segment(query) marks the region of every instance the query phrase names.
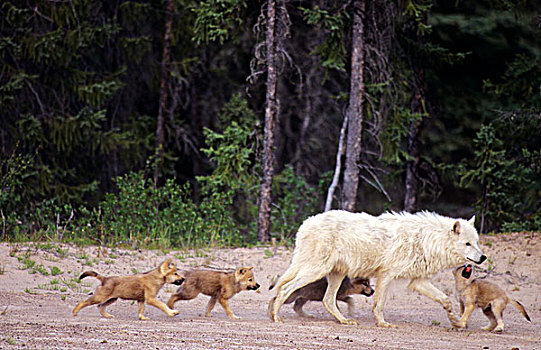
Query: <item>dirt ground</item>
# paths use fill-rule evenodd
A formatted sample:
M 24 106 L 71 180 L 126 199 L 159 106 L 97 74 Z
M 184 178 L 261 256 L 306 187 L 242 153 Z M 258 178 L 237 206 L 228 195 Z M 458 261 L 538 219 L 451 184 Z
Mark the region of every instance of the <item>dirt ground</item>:
M 408 290 L 406 280 L 393 282 L 385 307 L 385 319 L 398 327 L 390 329 L 377 328 L 371 311 L 372 299 L 355 295 L 357 326 L 340 325 L 328 314 L 320 302 L 309 302 L 304 309 L 315 318 L 301 318 L 294 313 L 291 305 L 286 305 L 280 310 L 285 323 L 271 323 L 266 314 L 268 300 L 275 294 L 267 289 L 274 277 L 282 273 L 290 263 L 292 248 L 279 247 L 221 250 L 173 251 L 167 253 L 145 250 L 85 248 L 56 244 L 0 244 L 0 349 L 308 349 L 541 349 L 541 234 L 516 233 L 481 237 L 482 248 L 490 259 L 481 268 L 494 268 L 488 278 L 503 287 L 510 296 L 523 304 L 533 321 L 529 324 L 514 307 L 509 305 L 505 313 L 506 331 L 499 335 L 479 329 L 488 322 L 480 310 L 475 311 L 466 330 L 458 331 L 451 329 L 445 313 L 439 304 Z M 88 278 L 80 282 L 75 278 L 84 270 L 95 270 L 105 275 L 126 274 L 148 271 L 156 266 L 167 257 L 173 257 L 181 268 L 186 269 L 204 264 L 219 268 L 231 268 L 243 265 L 253 265 L 256 278 L 262 286 L 260 293 L 243 291 L 231 300 L 230 305 L 241 320 L 231 322 L 218 304 L 209 319 L 203 316 L 208 297 L 202 295 L 191 301 L 180 301 L 175 306 L 181 313 L 172 318 L 148 305 L 144 314 L 152 320 L 139 322 L 135 305 L 132 301 L 119 301 L 108 308 L 114 319 L 103 319 L 95 307 L 84 308 L 77 317 L 72 316 L 72 308 L 90 294 L 98 283 L 96 279 Z M 454 310 L 458 311 L 451 271 L 444 271 L 433 278 L 434 284 L 452 297 Z M 165 302 L 176 287 L 168 285 L 158 295 Z M 478 277 L 486 272 L 478 271 Z M 346 306 L 340 307 L 345 314 Z

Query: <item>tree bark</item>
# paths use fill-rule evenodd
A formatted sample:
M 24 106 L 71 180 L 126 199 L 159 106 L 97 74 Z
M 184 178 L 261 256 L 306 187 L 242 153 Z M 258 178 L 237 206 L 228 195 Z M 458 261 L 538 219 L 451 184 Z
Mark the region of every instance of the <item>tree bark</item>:
M 276 42 L 275 33 L 276 11 L 276 0 L 268 0 L 267 9 L 266 40 L 267 87 L 266 92 L 265 120 L 264 125 L 264 137 L 262 159 L 262 178 L 260 190 L 259 205 L 259 211 L 257 227 L 257 233 L 258 241 L 263 242 L 269 241 L 270 235 L 270 220 L 272 195 L 271 188 L 274 170 L 274 133 L 277 110 L 277 99 L 276 95 L 277 79 L 277 73 L 275 63 L 275 54 Z
M 167 110 L 168 90 L 168 83 L 170 75 L 171 51 L 171 30 L 173 21 L 174 5 L 174 0 L 168 0 L 166 13 L 166 17 L 162 63 L 162 70 L 160 86 L 160 96 L 157 122 L 156 137 L 156 150 L 155 157 L 156 157 L 154 173 L 154 187 L 157 187 L 159 174 L 159 169 L 163 158 L 165 139 L 164 127 L 165 119 L 164 115 Z
M 355 211 L 359 180 L 359 164 L 361 152 L 363 112 L 362 108 L 363 104 L 364 81 L 363 80 L 364 54 L 364 40 L 363 15 L 365 8 L 365 0 L 354 0 L 352 40 L 351 69 L 351 78 L 350 85 L 349 102 L 346 114 L 348 119 L 346 155 L 343 192 L 341 205 L 342 209 L 350 211 Z

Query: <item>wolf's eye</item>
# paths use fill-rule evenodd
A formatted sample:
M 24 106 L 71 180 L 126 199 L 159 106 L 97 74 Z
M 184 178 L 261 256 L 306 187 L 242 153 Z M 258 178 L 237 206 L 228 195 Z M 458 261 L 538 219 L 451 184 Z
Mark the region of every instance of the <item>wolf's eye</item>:
M 471 246 L 471 243 L 467 242 L 466 245 L 467 246 Z

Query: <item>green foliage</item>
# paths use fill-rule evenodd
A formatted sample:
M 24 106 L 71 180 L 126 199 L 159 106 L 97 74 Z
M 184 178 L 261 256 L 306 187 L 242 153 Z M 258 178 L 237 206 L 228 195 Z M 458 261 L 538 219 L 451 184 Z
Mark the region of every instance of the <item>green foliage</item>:
M 205 246 L 213 242 L 223 245 L 239 244 L 237 232 L 228 217 L 224 217 L 223 203 L 208 200 L 198 205 L 191 200 L 189 186 L 175 184 L 174 179 L 167 180 L 165 185 L 154 189 L 153 182 L 145 177 L 141 171 L 117 178 L 118 194 L 109 193 L 96 209 L 91 212 L 81 209 L 81 226 L 74 231 L 75 235 L 89 235 L 97 238 L 104 244 L 127 242 L 135 246 L 167 248 L 172 246 L 193 247 Z
M 206 1 L 200 1 L 197 6 L 193 6 L 191 10 L 195 13 L 196 17 L 194 25 L 194 35 L 193 39 L 198 45 L 202 43 L 208 43 L 212 41 L 219 41 L 221 45 L 230 36 L 232 31 L 238 26 L 243 25 L 243 12 L 248 5 L 246 0 L 208 0 Z
M 276 199 L 273 204 L 271 212 L 272 219 L 271 232 L 279 234 L 282 240 L 294 237 L 299 225 L 308 217 L 318 212 L 319 197 L 316 189 L 308 184 L 306 180 L 301 176 L 297 176 L 291 166 L 287 166 L 282 172 L 273 178 L 273 194 Z
M 476 208 L 487 221 L 484 225 L 484 231 L 497 229 L 505 222 L 512 222 L 519 218 L 523 212 L 527 191 L 533 185 L 531 169 L 526 166 L 518 159 L 513 159 L 504 147 L 504 143 L 496 134 L 496 128 L 492 125 L 483 125 L 474 141 L 475 150 L 472 167 L 463 164 L 459 167 L 460 185 L 466 187 L 476 184 L 481 186 L 482 194 L 474 204 Z
M 347 59 L 344 32 L 350 18 L 349 12 L 342 10 L 332 13 L 315 5 L 312 9 L 304 8 L 300 8 L 303 18 L 307 23 L 318 27 L 318 30 L 324 29 L 328 34 L 324 42 L 315 48 L 312 53 L 321 56 L 321 65 L 327 69 L 333 69 L 345 72 L 346 70 L 345 66 Z

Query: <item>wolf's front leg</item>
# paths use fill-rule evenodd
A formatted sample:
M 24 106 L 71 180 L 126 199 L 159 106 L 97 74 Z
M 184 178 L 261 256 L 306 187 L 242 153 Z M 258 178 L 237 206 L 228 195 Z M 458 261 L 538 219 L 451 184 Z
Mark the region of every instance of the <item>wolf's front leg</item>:
M 353 325 L 359 323 L 354 319 L 346 319 L 340 312 L 337 307 L 336 302 L 336 295 L 339 288 L 345 275 L 340 273 L 332 272 L 327 276 L 328 284 L 326 292 L 323 299 L 323 303 L 328 312 L 337 319 L 340 323 L 345 324 Z
M 453 327 L 459 327 L 459 321 L 452 311 L 451 303 L 447 295 L 438 289 L 427 279 L 414 279 L 410 281 L 408 287 L 409 289 L 420 293 L 441 304 L 447 313 L 450 322 Z
M 391 276 L 383 272 L 378 274 L 377 279 L 376 287 L 374 297 L 373 308 L 373 312 L 376 319 L 376 323 L 378 327 L 388 328 L 395 327 L 391 324 L 385 321 L 383 314 L 383 309 L 386 298 L 387 291 L 390 283 L 394 278 Z

